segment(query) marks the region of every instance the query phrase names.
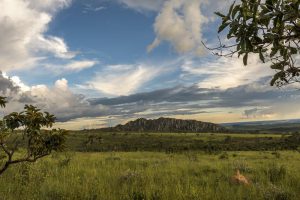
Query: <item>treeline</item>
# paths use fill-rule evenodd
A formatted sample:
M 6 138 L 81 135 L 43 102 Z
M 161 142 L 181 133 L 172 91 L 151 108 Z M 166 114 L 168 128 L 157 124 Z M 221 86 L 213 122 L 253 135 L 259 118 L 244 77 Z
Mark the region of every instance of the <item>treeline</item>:
M 173 136 L 161 134 L 162 135 L 152 134 L 131 134 L 109 133 L 101 134 L 93 133 L 89 134 L 71 135 L 68 141 L 68 146 L 70 150 L 81 151 L 99 152 L 118 151 L 154 151 L 172 153 L 187 151 L 204 151 L 208 152 L 229 151 L 264 151 L 287 150 L 298 150 L 300 145 L 300 134 L 294 134 L 289 136 L 275 137 L 233 137 L 229 136 L 225 137 L 218 136 L 218 134 L 214 134 L 214 136 L 203 139 L 201 137 L 193 136 Z

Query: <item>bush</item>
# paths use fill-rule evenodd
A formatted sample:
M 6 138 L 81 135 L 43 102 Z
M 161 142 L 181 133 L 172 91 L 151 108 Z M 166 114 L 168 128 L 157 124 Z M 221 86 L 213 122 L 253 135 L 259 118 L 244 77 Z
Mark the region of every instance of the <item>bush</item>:
M 278 151 L 274 151 L 276 152 L 272 152 L 272 156 L 273 154 L 276 158 L 280 158 L 281 155 L 280 154 Z
M 227 152 L 222 153 L 219 157 L 219 159 L 223 160 L 228 159 L 229 159 L 229 156 Z
M 265 200 L 288 200 L 292 199 L 292 195 L 288 192 L 284 190 L 285 189 L 279 187 L 272 184 L 271 183 L 263 192 L 263 196 Z
M 270 182 L 275 183 L 285 178 L 286 174 L 286 167 L 282 165 L 280 166 L 278 166 L 278 165 L 274 163 L 275 164 L 270 165 L 266 171 L 265 172 L 268 177 L 270 181 Z

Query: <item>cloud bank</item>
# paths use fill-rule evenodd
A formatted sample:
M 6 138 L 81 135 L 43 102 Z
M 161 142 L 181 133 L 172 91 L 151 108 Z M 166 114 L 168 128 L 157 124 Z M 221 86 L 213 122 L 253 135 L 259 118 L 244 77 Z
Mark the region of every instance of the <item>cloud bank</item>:
M 56 12 L 66 7 L 70 4 L 71 0 L 47 0 L 43 1 L 33 0 L 0 0 L 0 6 L 2 9 L 0 13 L 0 41 L 1 45 L 0 50 L 0 70 L 4 71 L 20 69 L 23 69 L 30 66 L 34 66 L 38 60 L 44 59 L 44 56 L 49 53 L 59 58 L 71 58 L 76 55 L 72 52 L 71 52 L 63 39 L 55 36 L 48 35 L 46 34 L 49 24 Z
M 39 85 L 32 86 L 27 90 L 22 90 L 18 84 L 21 82 L 16 82 L 0 74 L 0 95 L 7 96 L 9 101 L 8 105 L 4 110 L 4 114 L 21 110 L 25 104 L 33 104 L 56 115 L 59 122 L 68 122 L 69 125 L 76 123 L 76 127 L 82 128 L 88 126 L 83 122 L 90 121 L 91 128 L 107 125 L 113 118 L 115 124 L 139 117 L 154 118 L 162 116 L 199 119 L 204 121 L 225 122 L 247 120 L 274 119 L 279 119 L 296 118 L 300 113 L 300 109 L 299 105 L 300 95 L 299 91 L 294 89 L 278 90 L 267 85 L 268 80 L 262 79 L 255 83 L 226 89 L 208 88 L 201 88 L 197 85 L 185 86 L 179 86 L 147 92 L 128 95 L 110 98 L 88 98 L 83 95 L 77 94 L 71 91 L 68 85 L 68 81 L 63 78 L 56 81 L 53 86 Z M 233 115 L 233 119 L 227 116 Z M 229 110 L 233 114 L 228 114 Z

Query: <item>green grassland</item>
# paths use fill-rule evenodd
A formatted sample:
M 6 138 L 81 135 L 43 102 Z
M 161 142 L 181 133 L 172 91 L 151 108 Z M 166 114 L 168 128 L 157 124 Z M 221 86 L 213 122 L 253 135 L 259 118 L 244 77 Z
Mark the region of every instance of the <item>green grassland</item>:
M 299 135 L 263 134 L 214 134 L 206 133 L 202 134 L 176 133 L 109 133 L 93 131 L 70 132 L 67 138 L 67 151 L 59 153 L 55 153 L 34 163 L 27 163 L 11 166 L 0 178 L 0 200 L 13 200 L 17 199 L 26 200 L 138 200 L 175 200 L 179 199 L 186 200 L 237 200 L 241 199 L 258 200 L 298 200 L 300 195 L 300 170 Z M 234 174 L 236 169 L 240 170 L 242 174 L 249 178 L 251 182 L 249 186 L 230 184 L 230 177 Z M 22 154 L 22 148 L 17 153 Z M 294 150 L 289 150 L 292 145 Z
M 170 154 L 155 152 L 116 152 L 94 153 L 66 153 L 56 154 L 32 164 L 24 164 L 12 167 L 0 179 L 0 189 L 1 199 L 9 200 L 18 199 L 35 200 L 46 199 L 94 200 L 98 199 L 109 200 L 138 200 L 147 199 L 151 200 L 170 199 L 217 199 L 221 200 L 250 199 L 278 200 L 299 199 L 300 193 L 300 175 L 299 171 L 300 161 L 300 153 L 289 151 L 275 153 L 271 152 L 252 152 L 229 152 L 227 156 L 206 154 L 202 152 L 190 152 Z M 252 181 L 250 186 L 235 185 L 229 182 L 230 177 L 234 174 L 235 169 L 238 169 Z
M 70 150 L 79 151 L 103 152 L 116 151 L 156 151 L 163 152 L 167 151 L 176 152 L 180 152 L 189 150 L 196 151 L 194 150 L 209 151 L 225 151 L 229 150 L 233 151 L 260 150 L 292 150 L 296 149 L 298 144 L 294 144 L 295 139 L 289 139 L 292 137 L 288 134 L 241 134 L 235 133 L 231 134 L 213 133 L 132 133 L 110 132 L 100 132 L 96 130 L 91 130 L 89 131 L 71 132 L 68 136 L 67 145 Z M 299 136 L 297 136 L 296 140 L 299 140 Z

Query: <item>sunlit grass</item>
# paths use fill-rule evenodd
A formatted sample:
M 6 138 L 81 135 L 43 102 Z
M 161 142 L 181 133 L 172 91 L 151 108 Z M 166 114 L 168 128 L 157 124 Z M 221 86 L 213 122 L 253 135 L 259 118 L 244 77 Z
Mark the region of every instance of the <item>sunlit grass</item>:
M 227 152 L 229 159 L 220 159 L 220 155 L 211 155 L 200 152 L 188 152 L 180 154 L 172 154 L 148 152 L 119 153 L 68 153 L 56 154 L 33 164 L 24 164 L 11 167 L 0 179 L 0 189 L 1 199 L 51 199 L 101 199 L 105 200 L 134 199 L 226 199 L 273 199 L 277 198 L 284 199 L 297 199 L 300 195 L 300 153 L 289 151 L 285 152 L 279 152 L 279 156 L 272 152 Z M 250 186 L 243 186 L 233 185 L 228 181 L 238 167 L 252 182 Z M 283 167 L 286 172 L 282 175 L 276 175 L 278 167 Z

